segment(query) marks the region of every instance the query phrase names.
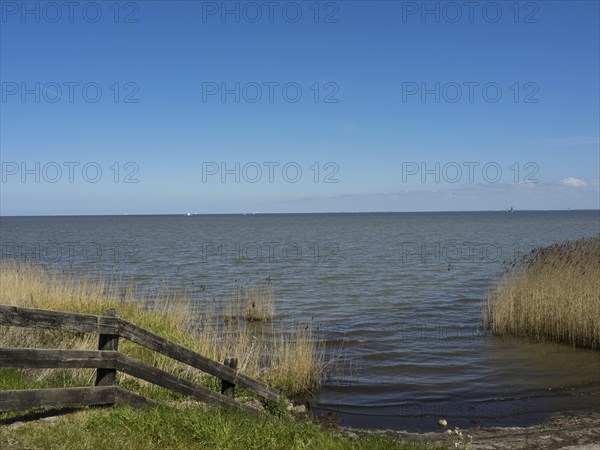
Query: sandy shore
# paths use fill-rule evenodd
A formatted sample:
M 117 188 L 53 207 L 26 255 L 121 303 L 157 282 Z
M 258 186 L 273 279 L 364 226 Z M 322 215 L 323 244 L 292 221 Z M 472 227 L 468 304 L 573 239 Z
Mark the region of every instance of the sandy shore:
M 474 449 L 504 450 L 513 449 L 537 449 L 600 450 L 600 412 L 588 413 L 564 413 L 538 425 L 527 427 L 473 428 L 466 430 L 461 430 L 465 436 L 469 434 L 473 436 L 473 442 L 469 448 Z M 395 435 L 405 439 L 424 442 L 439 442 L 452 447 L 453 442 L 457 441 L 457 437 L 449 434 L 443 429 L 438 432 L 418 433 L 413 433 L 390 430 L 362 430 L 346 428 L 342 428 L 343 432 L 358 435 L 369 433 L 381 433 Z

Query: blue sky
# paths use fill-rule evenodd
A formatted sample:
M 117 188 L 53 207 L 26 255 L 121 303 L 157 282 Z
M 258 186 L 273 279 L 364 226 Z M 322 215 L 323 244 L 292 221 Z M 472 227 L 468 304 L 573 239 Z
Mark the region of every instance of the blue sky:
M 401 211 L 591 208 L 599 208 L 600 62 L 599 2 L 591 1 L 481 2 L 470 11 L 464 2 L 345 1 L 331 2 L 81 2 L 70 9 L 61 2 L 1 2 L 0 137 L 2 168 L 0 215 L 286 212 Z

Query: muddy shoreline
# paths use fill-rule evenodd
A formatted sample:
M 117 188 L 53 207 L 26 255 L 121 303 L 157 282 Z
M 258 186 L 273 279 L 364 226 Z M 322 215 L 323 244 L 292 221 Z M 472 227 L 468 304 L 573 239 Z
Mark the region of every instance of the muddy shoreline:
M 467 448 L 486 450 L 535 449 L 600 450 L 600 409 L 594 411 L 580 412 L 582 411 L 560 413 L 540 424 L 526 427 L 477 427 L 461 430 L 465 439 L 468 434 L 473 437 L 472 444 Z M 460 438 L 446 431 L 455 429 L 450 425 L 435 432 L 407 432 L 395 430 L 372 430 L 343 427 L 339 428 L 340 432 L 352 436 L 358 436 L 370 434 L 384 434 L 398 437 L 402 439 L 427 443 L 440 443 L 452 447 Z

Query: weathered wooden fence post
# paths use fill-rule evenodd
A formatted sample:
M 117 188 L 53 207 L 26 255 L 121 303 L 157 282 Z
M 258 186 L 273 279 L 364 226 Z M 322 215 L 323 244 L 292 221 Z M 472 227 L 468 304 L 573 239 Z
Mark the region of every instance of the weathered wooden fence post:
M 116 384 L 116 369 L 98 368 L 95 385 L 98 386 L 108 386 Z M 107 334 L 100 334 L 99 337 L 98 350 L 109 350 L 118 351 L 119 335 Z M 111 308 L 105 312 L 105 316 L 112 317 L 117 317 L 116 310 Z
M 231 398 L 235 398 L 235 384 L 222 379 L 221 391 L 221 395 L 222 394 Z M 238 362 L 237 358 L 225 358 L 224 363 L 227 366 L 235 370 L 237 369 Z

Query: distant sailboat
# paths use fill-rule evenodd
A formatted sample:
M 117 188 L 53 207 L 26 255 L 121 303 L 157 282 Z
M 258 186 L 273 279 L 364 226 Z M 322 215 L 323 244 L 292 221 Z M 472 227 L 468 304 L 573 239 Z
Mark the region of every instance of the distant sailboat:
M 515 211 L 511 205 L 510 210 L 506 211 L 510 213 L 514 213 Z

